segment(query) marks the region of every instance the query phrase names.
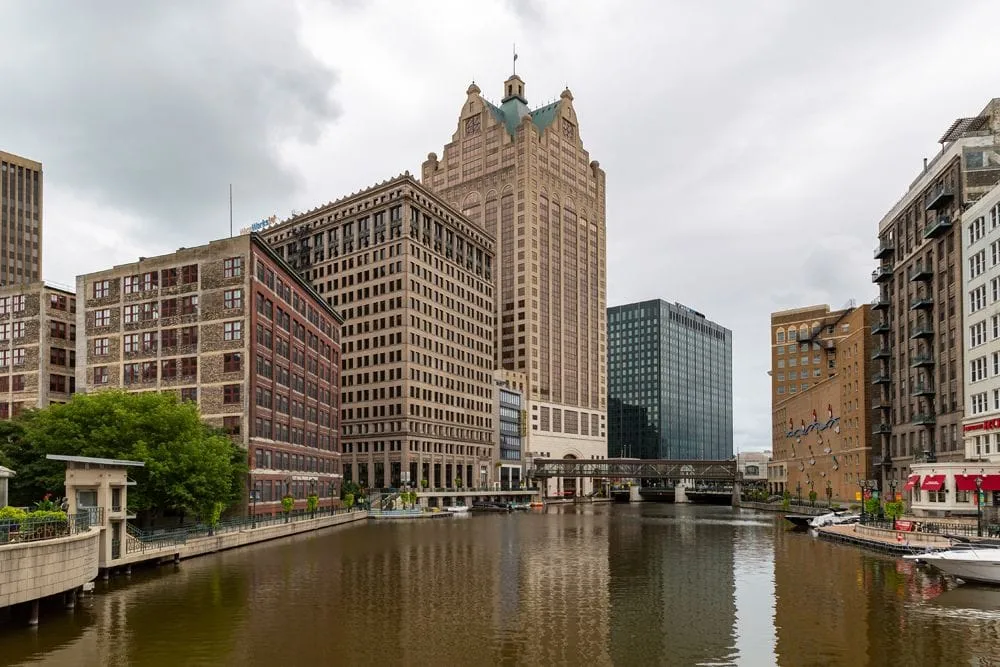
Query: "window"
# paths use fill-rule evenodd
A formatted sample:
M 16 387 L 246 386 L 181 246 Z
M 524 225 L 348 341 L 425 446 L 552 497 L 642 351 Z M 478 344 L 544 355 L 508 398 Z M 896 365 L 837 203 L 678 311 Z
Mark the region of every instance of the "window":
M 14 366 L 23 365 L 25 361 L 25 356 L 26 352 L 24 348 L 15 348 L 12 352 L 12 362 Z
M 986 232 L 985 216 L 980 216 L 970 224 L 968 229 L 969 233 L 969 245 L 974 244 L 984 236 Z
M 240 385 L 238 384 L 223 385 L 223 404 L 238 404 L 240 401 Z
M 182 346 L 195 346 L 198 342 L 198 326 L 191 326 L 189 327 L 180 328 L 180 341 Z
M 224 278 L 231 278 L 238 277 L 243 275 L 243 257 L 232 257 L 224 260 Z
M 93 282 L 93 298 L 97 299 L 109 297 L 110 293 L 110 280 L 103 280 Z
M 242 340 L 242 321 L 224 322 L 224 340 L 227 341 Z
M 223 418 L 223 430 L 230 435 L 240 435 L 241 429 L 241 418 L 238 416 L 227 416 Z
M 13 375 L 12 378 L 12 391 L 24 391 L 24 375 Z M 987 454 L 988 452 L 988 446 L 987 448 Z
M 10 350 L 0 350 L 0 367 L 5 367 L 9 366 L 10 362 Z
M 110 326 L 111 322 L 111 313 L 110 309 L 103 309 L 95 311 L 94 315 L 95 327 L 101 327 Z
M 161 283 L 164 288 L 177 286 L 178 282 L 178 272 L 177 268 L 169 268 L 161 271 Z
M 24 338 L 25 334 L 25 322 L 21 321 L 17 322 L 14 322 L 12 326 L 12 338 L 17 339 Z
M 98 338 L 94 339 L 94 354 L 97 356 L 104 356 L 109 354 L 109 338 L 103 337 L 105 338 Z
M 238 352 L 233 352 L 231 353 L 225 353 L 223 358 L 224 364 L 224 372 L 236 372 L 242 370 L 242 355 Z
M 242 295 L 243 293 L 241 289 L 236 289 L 232 290 L 228 290 L 224 291 L 224 308 L 229 309 L 235 309 L 242 308 Z
M 981 414 L 988 410 L 988 406 L 987 393 L 985 392 L 975 394 L 971 395 L 971 410 L 973 415 Z
M 141 370 L 142 380 L 145 382 L 155 381 L 157 376 L 157 362 L 153 361 L 147 361 L 141 363 Z
M 140 291 L 140 275 L 132 275 L 130 276 L 126 276 L 123 280 L 123 290 L 125 294 L 132 294 Z
M 181 304 L 180 309 L 182 315 L 189 315 L 197 313 L 198 305 L 198 298 L 197 294 L 181 298 Z
M 168 359 L 161 362 L 161 377 L 163 380 L 176 378 L 178 369 L 176 359 Z
M 151 352 L 155 353 L 157 349 L 157 336 L 156 332 L 144 332 L 142 335 L 142 348 L 143 352 Z
M 123 307 L 123 320 L 126 324 L 138 322 L 140 317 L 141 309 L 139 304 L 130 304 Z
M 983 344 L 986 339 L 986 322 L 983 320 L 970 326 L 970 339 L 969 344 L 970 348 L 973 348 Z
M 175 348 L 178 344 L 177 329 L 164 329 L 161 333 L 161 345 L 164 350 Z
M 172 298 L 170 299 L 164 299 L 161 303 L 161 315 L 165 318 L 176 316 L 178 311 L 177 306 L 177 298 Z
M 197 388 L 190 387 L 192 388 L 181 388 L 181 400 L 186 401 L 197 402 Z
M 139 383 L 140 379 L 140 363 L 126 363 L 123 368 L 123 378 L 126 385 Z
M 986 303 L 986 285 L 980 285 L 969 292 L 970 302 L 970 313 L 974 313 L 985 307 Z
M 776 342 L 781 343 L 785 342 L 785 335 L 784 331 L 779 330 L 776 334 Z
M 196 283 L 198 280 L 198 265 L 195 264 L 183 266 L 181 269 L 181 284 L 185 284 Z
M 185 357 L 181 359 L 181 375 L 184 377 L 193 377 L 197 375 L 198 364 L 197 363 L 197 357 Z
M 974 383 L 983 380 L 987 378 L 987 358 L 983 356 L 970 361 L 970 381 Z
M 982 274 L 986 267 L 986 252 L 985 249 L 977 252 L 970 257 L 969 258 L 969 266 L 970 278 L 974 279 L 975 278 Z
M 26 304 L 25 295 L 17 295 L 12 297 L 12 312 L 21 312 L 25 310 Z
M 158 281 L 158 273 L 154 271 L 155 272 L 148 272 L 141 275 L 141 287 L 142 291 L 150 291 L 157 287 Z
M 125 353 L 136 353 L 140 351 L 139 342 L 139 334 L 128 334 L 123 337 L 123 347 Z
M 109 375 L 107 366 L 99 366 L 93 368 L 93 383 L 100 385 L 109 383 Z

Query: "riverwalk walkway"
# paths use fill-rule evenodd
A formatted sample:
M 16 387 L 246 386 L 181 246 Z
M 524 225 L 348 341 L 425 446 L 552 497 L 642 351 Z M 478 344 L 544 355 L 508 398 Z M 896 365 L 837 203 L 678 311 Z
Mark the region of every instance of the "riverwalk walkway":
M 926 552 L 927 550 L 948 548 L 953 544 L 952 540 L 938 534 L 894 530 L 856 524 L 841 524 L 815 529 L 821 538 L 842 542 L 893 555 L 901 555 Z

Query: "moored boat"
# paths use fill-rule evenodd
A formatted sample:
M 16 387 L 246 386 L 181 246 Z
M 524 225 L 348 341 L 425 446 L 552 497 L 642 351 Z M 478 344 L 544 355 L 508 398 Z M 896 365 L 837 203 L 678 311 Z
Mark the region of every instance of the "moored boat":
M 1000 548 L 986 546 L 964 545 L 958 548 L 908 555 L 903 558 L 931 565 L 947 574 L 966 581 L 996 585 L 1000 585 Z
M 469 511 L 469 507 L 465 505 L 453 505 L 443 508 L 447 511 L 453 513 L 465 513 Z

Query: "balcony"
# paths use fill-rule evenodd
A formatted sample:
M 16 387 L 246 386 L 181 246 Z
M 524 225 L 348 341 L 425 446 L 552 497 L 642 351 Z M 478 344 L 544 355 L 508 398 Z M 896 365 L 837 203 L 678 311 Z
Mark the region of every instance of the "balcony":
M 908 276 L 910 282 L 925 281 L 930 281 L 933 277 L 933 267 L 919 263 L 910 268 Z
M 884 346 L 880 346 L 873 351 L 872 358 L 873 360 L 889 358 L 891 355 L 891 348 Z
M 885 422 L 881 422 L 874 425 L 872 433 L 876 435 L 885 434 L 890 434 L 892 429 L 890 424 Z
M 912 356 L 910 366 L 912 368 L 928 367 L 933 366 L 936 364 L 934 356 L 932 354 L 922 353 Z
M 890 326 L 888 320 L 884 319 L 873 324 L 872 329 L 872 333 L 877 334 L 882 333 L 886 333 L 890 332 Z
M 891 279 L 893 270 L 891 264 L 882 264 L 872 272 L 872 281 L 876 283 L 884 282 Z
M 950 217 L 946 216 L 940 216 L 935 219 L 927 223 L 924 228 L 923 237 L 927 239 L 933 238 L 950 230 L 952 226 L 952 221 Z
M 891 404 L 887 398 L 877 397 L 872 400 L 871 404 L 871 408 L 875 410 L 891 409 Z
M 936 425 L 936 417 L 934 414 L 924 413 L 914 415 L 911 421 L 912 425 L 931 426 Z
M 881 259 L 894 253 L 894 243 L 889 239 L 880 239 L 874 250 L 874 259 Z
M 910 310 L 927 310 L 933 308 L 933 297 L 926 295 L 917 297 L 910 303 Z
M 887 297 L 879 296 L 874 299 L 871 303 L 872 310 L 881 310 L 888 309 L 891 304 Z
M 887 374 L 879 373 L 874 376 L 872 381 L 872 385 L 885 384 L 891 383 L 891 377 Z
M 910 395 L 914 397 L 927 396 L 934 396 L 936 392 L 933 385 L 925 383 L 917 383 L 912 387 Z
M 938 210 L 944 207 L 954 199 L 954 189 L 944 184 L 940 184 L 929 193 L 925 201 L 925 210 Z
M 928 323 L 917 323 L 911 331 L 910 339 L 930 338 L 934 336 L 934 329 L 932 324 Z

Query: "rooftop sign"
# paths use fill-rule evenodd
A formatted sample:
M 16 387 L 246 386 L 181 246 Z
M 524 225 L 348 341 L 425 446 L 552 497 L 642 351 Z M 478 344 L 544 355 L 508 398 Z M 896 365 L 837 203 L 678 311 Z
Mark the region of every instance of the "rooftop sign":
M 241 229 L 239 234 L 246 234 L 264 231 L 278 223 L 277 216 L 276 214 L 266 218 L 262 219 L 259 221 Z

